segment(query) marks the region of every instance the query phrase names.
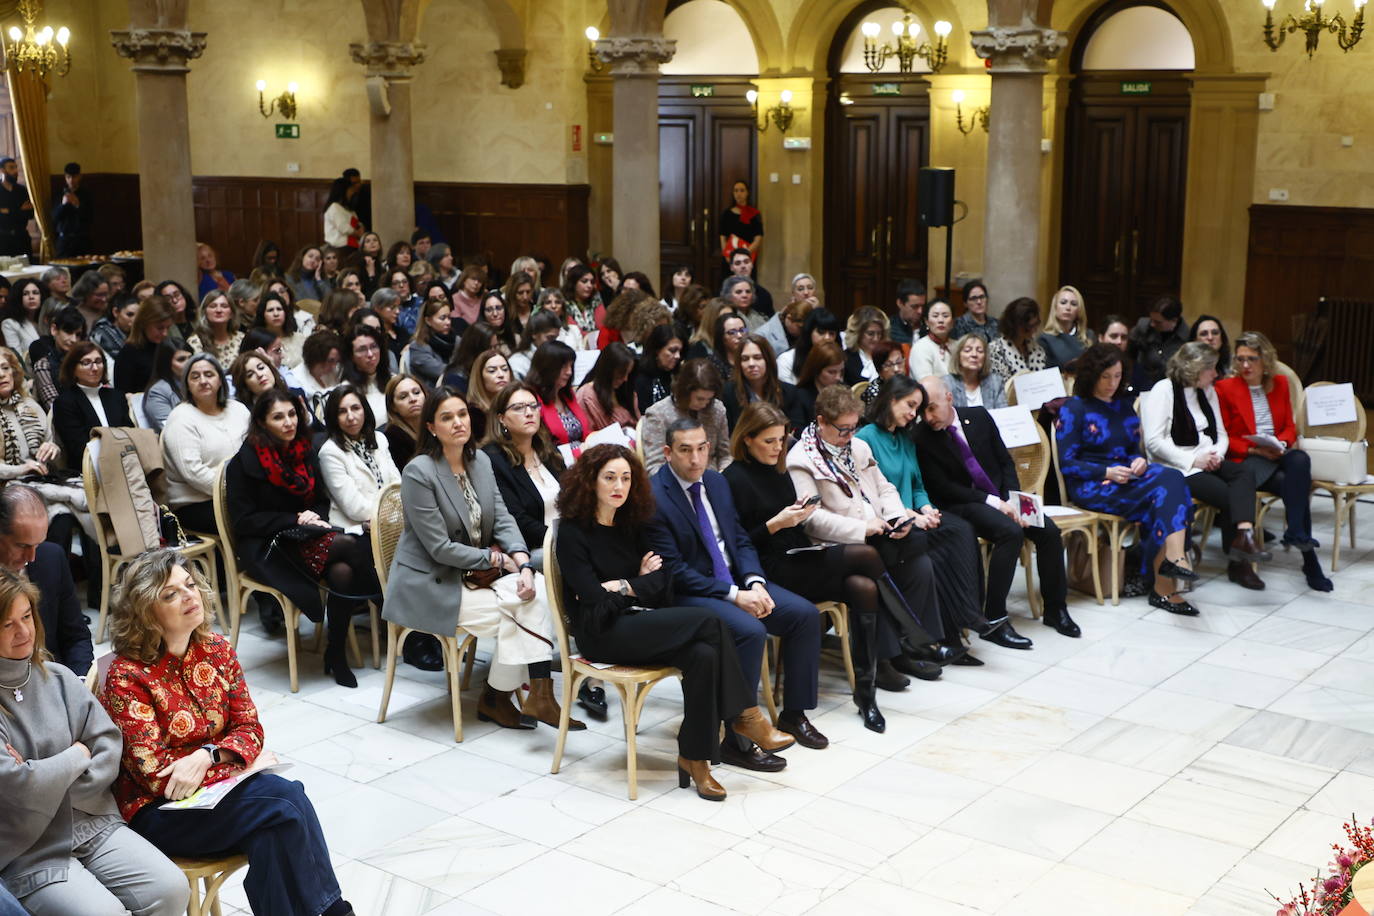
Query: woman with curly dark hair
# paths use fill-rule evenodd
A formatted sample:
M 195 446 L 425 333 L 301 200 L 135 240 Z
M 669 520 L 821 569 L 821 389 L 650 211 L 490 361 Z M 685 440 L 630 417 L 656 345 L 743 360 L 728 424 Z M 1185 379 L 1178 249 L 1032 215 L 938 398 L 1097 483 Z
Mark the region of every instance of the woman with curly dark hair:
M 680 788 L 693 781 L 701 798 L 721 802 L 727 793 L 710 775 L 710 760 L 718 750 L 720 725 L 754 704 L 725 624 L 712 613 L 702 608 L 669 606 L 672 600 L 671 575 L 649 546 L 645 528 L 655 509 L 646 470 L 630 450 L 617 445 L 600 445 L 588 450 L 562 477 L 558 506 L 561 521 L 554 550 L 564 579 L 565 609 L 580 652 L 590 660 L 648 666 L 672 666 L 681 670 L 684 714 L 678 737 L 678 768 Z
M 1010 302 L 1002 314 L 999 324 L 1001 335 L 988 344 L 988 362 L 992 370 L 1005 380 L 1009 380 L 1018 373 L 1038 371 L 1047 367 L 1048 363 L 1047 353 L 1038 339 L 1041 326 L 1040 308 L 1033 299 L 1022 297 Z

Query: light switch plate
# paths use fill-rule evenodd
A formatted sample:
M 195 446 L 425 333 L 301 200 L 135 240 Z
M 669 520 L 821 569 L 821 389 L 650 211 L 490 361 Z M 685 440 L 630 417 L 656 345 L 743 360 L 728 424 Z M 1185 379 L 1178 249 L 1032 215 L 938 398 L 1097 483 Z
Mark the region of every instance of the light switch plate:
M 300 164 L 297 162 L 288 162 L 286 165 L 286 171 L 290 173 L 296 173 L 300 171 Z
M 770 183 L 779 183 L 780 179 L 780 176 L 778 172 L 772 172 L 769 177 Z
M 1276 98 L 1274 93 L 1266 92 L 1258 94 L 1258 108 L 1262 111 L 1270 111 L 1274 109 Z
M 800 185 L 802 182 L 802 176 L 795 172 L 792 176 L 792 183 L 795 185 Z
M 1268 197 L 1272 201 L 1286 202 L 1289 198 L 1288 189 L 1277 188 L 1270 188 Z

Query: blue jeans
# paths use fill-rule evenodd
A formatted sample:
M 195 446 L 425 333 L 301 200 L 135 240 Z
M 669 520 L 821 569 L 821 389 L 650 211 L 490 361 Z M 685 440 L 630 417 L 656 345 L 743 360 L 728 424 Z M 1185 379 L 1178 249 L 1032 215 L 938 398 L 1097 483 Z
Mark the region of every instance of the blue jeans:
M 149 804 L 138 812 L 129 825 L 168 856 L 210 857 L 242 853 L 250 860 L 244 888 L 254 916 L 317 916 L 342 897 L 331 865 L 326 842 L 314 809 L 301 783 L 262 773 L 246 782 L 210 811 L 164 811 Z
M 26 910 L 22 907 L 13 895 L 0 882 L 0 916 L 27 916 Z

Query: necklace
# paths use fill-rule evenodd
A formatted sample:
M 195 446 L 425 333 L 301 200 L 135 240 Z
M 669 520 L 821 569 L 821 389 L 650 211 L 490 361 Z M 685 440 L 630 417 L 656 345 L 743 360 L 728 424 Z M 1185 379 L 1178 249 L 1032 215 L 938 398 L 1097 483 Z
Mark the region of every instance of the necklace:
M 32 662 L 29 662 L 26 672 L 26 676 L 23 682 L 18 685 L 13 686 L 0 684 L 0 689 L 8 689 L 12 691 L 15 701 L 21 704 L 24 700 L 24 696 L 22 690 L 28 683 L 32 672 Z

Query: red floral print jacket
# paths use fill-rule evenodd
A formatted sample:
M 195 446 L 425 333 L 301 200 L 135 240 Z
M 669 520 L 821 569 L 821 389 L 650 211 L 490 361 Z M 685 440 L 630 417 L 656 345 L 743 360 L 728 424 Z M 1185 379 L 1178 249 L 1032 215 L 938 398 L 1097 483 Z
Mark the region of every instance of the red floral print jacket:
M 167 654 L 150 666 L 121 656 L 114 659 L 107 676 L 101 700 L 124 736 L 124 746 L 120 772 L 112 789 L 121 814 L 127 822 L 144 806 L 161 798 L 167 778 L 156 776 L 163 768 L 210 742 L 237 755 L 251 765 L 263 748 L 263 731 L 235 652 L 226 638 L 213 633 L 204 641 L 193 639 L 182 659 Z M 221 763 L 209 769 L 204 780 L 207 785 L 232 776 L 240 767 L 236 764 Z

